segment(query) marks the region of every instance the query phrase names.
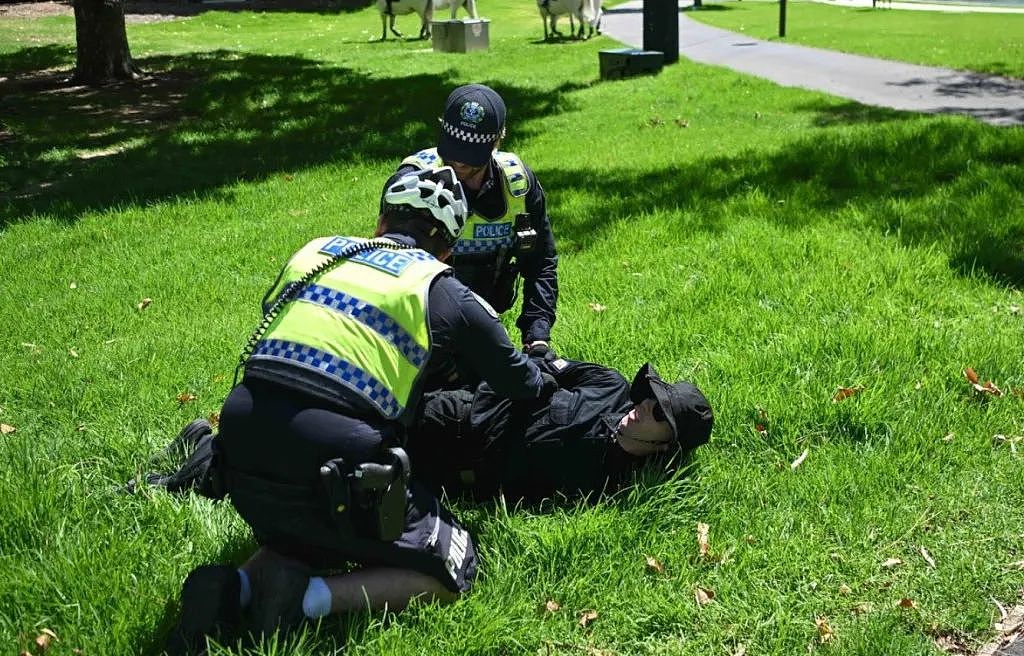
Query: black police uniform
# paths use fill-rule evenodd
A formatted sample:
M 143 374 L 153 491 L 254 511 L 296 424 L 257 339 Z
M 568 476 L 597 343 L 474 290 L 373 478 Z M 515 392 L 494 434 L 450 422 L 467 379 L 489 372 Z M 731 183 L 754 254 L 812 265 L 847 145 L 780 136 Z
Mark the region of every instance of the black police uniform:
M 338 457 L 348 462 L 381 462 L 383 451 L 400 443 L 402 426 L 382 419 L 370 403 L 353 392 L 338 398 L 319 398 L 308 385 L 289 385 L 278 379 L 261 378 L 259 370 L 248 370 L 243 381 L 231 391 L 220 414 L 220 434 L 214 441 L 231 502 L 252 528 L 260 543 L 319 568 L 339 568 L 350 562 L 406 568 L 432 575 L 457 593 L 468 589 L 476 573 L 477 557 L 471 538 L 452 516 L 418 480 L 419 464 L 412 458 L 412 480 L 409 487 L 402 536 L 390 543 L 340 530 L 319 480 L 321 464 Z M 497 318 L 451 275 L 440 275 L 429 288 L 427 312 L 431 338 L 431 351 L 425 372 L 435 370 L 453 358 L 461 359 L 494 387 L 497 393 L 512 398 L 536 398 L 544 385 L 537 367 L 512 345 Z M 390 233 L 386 238 L 412 246 L 412 238 Z
M 555 241 L 547 214 L 545 193 L 532 170 L 524 164 L 525 174 L 530 184 L 524 201 L 530 225 L 537 234 L 536 243 L 531 251 L 517 256 L 518 274 L 522 276 L 522 312 L 516 322 L 524 344 L 540 340 L 549 342 L 551 329 L 556 319 L 556 308 L 558 293 L 557 264 L 558 260 Z M 515 272 L 507 270 L 496 275 L 494 255 L 461 254 L 453 257 L 452 264 L 456 277 L 473 291 L 485 299 L 497 312 L 504 313 L 514 303 L 517 283 Z M 476 192 L 464 187 L 470 211 L 487 219 L 495 219 L 507 213 L 503 174 L 492 158 L 489 164 L 490 170 L 480 190 Z M 387 182 L 385 189 L 403 176 L 418 170 L 414 165 L 402 165 Z
M 548 401 L 513 401 L 502 398 L 484 382 L 474 392 L 461 390 L 436 392 L 424 396 L 423 410 L 407 446 L 410 456 L 419 462 L 425 480 L 435 491 L 442 487 L 451 495 L 466 493 L 478 498 L 492 497 L 500 488 L 507 498 L 534 500 L 560 492 L 572 495 L 615 488 L 647 459 L 630 455 L 618 446 L 615 433 L 620 420 L 634 405 L 630 398 L 630 384 L 615 370 L 592 363 L 560 360 L 556 377 L 560 387 Z

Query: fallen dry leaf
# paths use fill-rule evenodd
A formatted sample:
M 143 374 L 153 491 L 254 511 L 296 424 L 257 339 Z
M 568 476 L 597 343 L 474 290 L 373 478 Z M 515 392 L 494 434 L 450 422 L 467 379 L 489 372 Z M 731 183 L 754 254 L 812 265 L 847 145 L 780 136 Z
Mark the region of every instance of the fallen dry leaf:
M 832 397 L 832 402 L 836 403 L 852 396 L 858 393 L 865 388 L 861 385 L 849 387 L 839 387 Z
M 13 426 L 6 424 L 0 423 L 0 434 L 6 435 L 14 433 L 17 429 Z
M 601 304 L 597 303 L 588 303 L 588 305 L 592 311 L 597 312 L 601 312 L 606 311 L 607 307 Z
M 757 543 L 758 541 L 756 537 L 748 534 L 744 536 L 744 540 L 747 544 L 752 545 Z
M 766 426 L 762 424 L 755 424 L 755 430 L 760 434 L 762 438 L 767 438 L 768 432 Z
M 76 283 L 72 281 L 69 286 L 71 290 L 72 289 L 77 289 L 77 285 Z
M 290 174 L 285 174 L 283 177 L 285 181 L 286 181 L 290 182 L 294 180 L 294 176 Z
M 702 557 L 706 557 L 710 555 L 709 530 L 709 525 L 702 522 L 697 522 L 697 538 L 699 554 Z
M 582 613 L 579 620 L 579 625 L 585 629 L 588 625 L 588 624 L 597 619 L 599 615 L 596 610 L 587 610 Z
M 675 121 L 676 125 L 681 128 L 685 128 L 689 127 L 689 121 L 684 119 L 676 118 Z
M 47 628 L 42 628 L 40 635 L 35 638 L 35 642 L 36 648 L 40 653 L 46 651 L 57 638 L 56 634 L 51 630 Z
M 819 642 L 823 644 L 832 641 L 834 638 L 834 633 L 829 623 L 827 618 L 822 616 L 815 618 L 815 624 L 818 630 Z
M 900 565 L 904 562 L 898 558 L 888 558 L 882 563 L 881 567 L 885 569 L 890 569 Z
M 871 602 L 863 601 L 859 602 L 850 608 L 851 613 L 857 615 L 861 615 L 869 613 L 873 608 Z
M 142 311 L 146 309 L 152 302 L 151 298 L 146 297 L 141 300 L 136 306 L 138 311 Z
M 79 356 L 78 352 L 74 348 L 70 348 L 69 351 L 69 355 L 73 358 L 78 358 Z
M 987 381 L 983 384 L 980 383 L 980 379 L 975 371 L 971 368 L 967 368 L 963 372 L 966 378 L 971 385 L 977 392 L 998 397 L 1003 396 L 1004 392 L 991 381 Z
M 186 392 L 179 394 L 176 398 L 179 404 L 184 404 L 196 400 L 197 396 L 191 393 Z
M 1007 568 L 1016 570 L 1020 571 L 1024 571 L 1024 560 L 1020 560 L 1007 564 Z
M 934 560 L 928 551 L 924 546 L 919 547 L 919 552 L 926 562 L 931 568 L 935 568 L 936 564 Z
M 948 432 L 942 439 L 942 441 L 947 443 L 952 442 L 955 436 L 955 433 L 952 432 Z
M 560 605 L 556 601 L 552 600 L 545 601 L 544 607 L 546 611 L 552 613 L 556 612 L 560 609 Z
M 905 609 L 917 609 L 917 604 L 913 599 L 907 598 L 901 598 L 898 603 L 898 607 Z
M 699 587 L 695 587 L 694 594 L 696 603 L 700 606 L 704 606 L 712 602 L 715 597 L 715 592 L 711 589 Z
M 809 451 L 806 449 L 790 464 L 791 470 L 797 469 L 804 461 L 807 458 Z
M 746 652 L 745 646 L 741 643 L 736 646 L 736 650 L 733 652 L 732 656 L 745 656 Z
M 213 412 L 208 415 L 208 421 L 214 428 L 218 427 L 220 418 L 220 414 L 217 412 Z
M 841 584 L 838 590 L 839 594 L 843 595 L 847 595 L 851 594 L 852 590 L 850 587 L 845 584 Z
M 665 570 L 664 566 L 655 558 L 649 555 L 645 555 L 646 566 L 649 570 L 659 574 L 664 574 Z
M 84 432 L 87 428 L 88 427 L 84 424 L 80 424 L 76 427 L 76 431 L 80 432 Z
M 1000 622 L 993 625 L 995 629 L 1006 634 L 1014 633 L 1024 626 L 1024 606 L 1017 605 L 1011 608 L 1002 618 Z

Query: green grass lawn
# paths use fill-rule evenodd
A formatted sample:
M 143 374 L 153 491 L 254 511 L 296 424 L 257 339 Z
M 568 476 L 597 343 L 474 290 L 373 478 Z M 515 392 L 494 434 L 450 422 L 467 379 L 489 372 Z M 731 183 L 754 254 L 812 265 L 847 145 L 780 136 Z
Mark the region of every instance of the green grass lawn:
M 778 39 L 779 3 L 756 0 L 737 2 L 704 2 L 704 10 L 688 12 L 687 16 L 714 26 L 743 33 L 756 38 L 817 47 L 887 59 L 1024 78 L 1024 14 L 955 13 L 829 6 L 814 2 L 787 2 L 786 38 Z
M 376 13 L 209 13 L 178 21 L 128 26 L 133 53 L 154 76 L 131 90 L 56 89 L 43 70 L 70 70 L 74 24 L 64 18 L 0 22 L 0 68 L 13 76 L 0 97 L 0 272 L 0 424 L 0 642 L 14 654 L 47 627 L 60 638 L 47 654 L 152 654 L 174 620 L 180 582 L 200 562 L 244 560 L 253 541 L 228 506 L 152 493 L 128 498 L 115 490 L 188 421 L 218 411 L 243 342 L 260 317 L 259 301 L 287 256 L 314 235 L 369 233 L 381 183 L 404 155 L 433 141 L 437 114 L 451 87 L 476 80 L 497 86 L 509 104 L 509 143 L 538 171 L 561 250 L 561 294 L 554 344 L 565 356 L 607 363 L 630 375 L 648 358 L 670 379 L 686 376 L 704 389 L 716 410 L 716 430 L 685 476 L 666 482 L 652 475 L 634 490 L 586 507 L 562 502 L 531 509 L 458 503 L 484 554 L 483 574 L 473 593 L 450 607 L 417 607 L 394 618 L 360 617 L 327 623 L 265 653 L 433 654 L 936 654 L 940 639 L 973 649 L 992 637 L 999 607 L 1018 604 L 1024 580 L 1024 297 L 1024 130 L 878 109 L 682 61 L 657 76 L 600 83 L 596 52 L 612 41 L 540 43 L 541 25 L 532 4 L 481 6 L 493 20 L 489 52 L 441 56 L 419 41 L 368 42 L 380 29 Z M 963 376 L 969 366 L 1006 393 L 1000 397 L 975 392 Z M 710 557 L 698 555 L 696 523 L 710 525 Z M 800 34 L 802 12 L 842 10 L 801 4 L 793 8 L 791 30 Z M 893 54 L 910 60 L 919 47 L 892 40 Z M 833 403 L 837 388 L 860 386 L 859 394 Z M 715 592 L 711 604 L 696 604 L 697 587 Z M 665 565 L 663 575 L 647 570 L 647 555 Z M 398 18 L 403 31 L 415 33 L 415 18 Z M 757 14 L 745 8 L 702 16 Z

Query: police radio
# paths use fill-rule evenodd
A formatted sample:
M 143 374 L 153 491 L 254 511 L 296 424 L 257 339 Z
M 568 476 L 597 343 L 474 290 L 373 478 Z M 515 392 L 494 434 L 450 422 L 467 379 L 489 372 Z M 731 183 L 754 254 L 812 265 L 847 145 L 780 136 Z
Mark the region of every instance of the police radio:
M 516 214 L 514 223 L 515 239 L 515 249 L 517 253 L 523 253 L 530 252 L 535 248 L 537 239 L 537 232 L 532 226 L 529 220 L 529 215 L 525 213 Z

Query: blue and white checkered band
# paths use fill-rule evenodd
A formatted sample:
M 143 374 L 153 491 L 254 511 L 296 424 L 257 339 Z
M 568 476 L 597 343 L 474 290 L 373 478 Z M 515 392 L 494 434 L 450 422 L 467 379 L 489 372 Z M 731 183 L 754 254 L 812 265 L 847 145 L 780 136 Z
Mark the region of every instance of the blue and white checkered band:
M 487 144 L 491 144 L 495 142 L 502 136 L 502 132 L 494 133 L 483 133 L 469 132 L 458 126 L 447 122 L 442 119 L 441 121 L 442 129 L 448 134 L 458 140 L 468 143 Z
M 439 161 L 440 159 L 439 155 L 437 155 L 436 151 L 424 150 L 416 153 L 414 156 L 422 162 L 427 167 L 432 167 L 434 163 Z
M 483 253 L 496 253 L 502 246 L 511 248 L 513 244 L 513 240 L 510 235 L 509 237 L 497 239 L 460 239 L 456 244 L 453 250 L 454 254 L 459 255 Z
M 346 293 L 319 285 L 314 284 L 309 286 L 299 295 L 298 300 L 314 303 L 346 315 L 370 328 L 397 348 L 412 365 L 419 369 L 427 359 L 428 352 L 416 343 L 412 335 L 378 308 Z
M 319 371 L 359 394 L 377 408 L 387 419 L 395 419 L 400 415 L 403 409 L 389 390 L 373 376 L 351 363 L 311 347 L 282 340 L 271 339 L 260 341 L 252 356 L 284 361 L 309 369 Z
M 434 260 L 431 255 L 418 249 L 408 250 L 393 250 L 384 248 L 363 252 L 351 258 L 351 261 L 366 265 L 396 277 L 401 275 L 414 261 Z M 319 249 L 320 254 L 337 255 L 348 247 L 361 243 L 344 237 L 333 237 L 329 242 Z

